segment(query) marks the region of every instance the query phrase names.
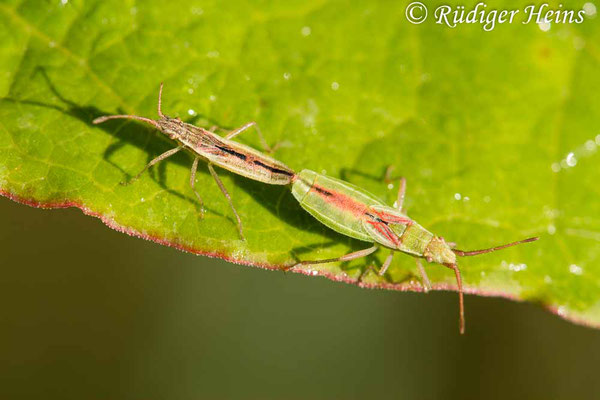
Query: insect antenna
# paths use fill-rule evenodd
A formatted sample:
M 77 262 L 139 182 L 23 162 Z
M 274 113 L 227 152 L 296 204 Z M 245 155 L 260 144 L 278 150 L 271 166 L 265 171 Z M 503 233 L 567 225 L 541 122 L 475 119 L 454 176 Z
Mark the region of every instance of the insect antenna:
M 459 322 L 460 334 L 464 334 L 465 330 L 464 304 L 463 291 L 461 275 L 459 268 L 456 264 L 442 264 L 445 266 L 453 270 L 454 270 L 456 278 L 458 288 L 459 300 Z
M 137 120 L 148 123 L 154 126 L 158 129 L 160 129 L 160 127 L 157 121 L 147 118 L 139 116 L 131 115 L 108 115 L 110 116 L 105 116 L 99 117 L 91 121 L 95 124 L 99 124 L 112 119 L 132 119 Z
M 147 118 L 139 116 L 131 115 L 111 115 L 109 116 L 104 116 L 96 118 L 92 122 L 95 124 L 99 124 L 112 119 L 132 119 L 137 120 L 148 123 L 154 126 L 160 130 L 160 126 L 157 121 Z M 157 111 L 160 118 L 164 118 L 165 117 L 162 111 L 161 107 L 162 103 L 162 99 L 163 83 L 161 82 L 159 90 L 158 103 Z
M 539 237 L 532 237 L 526 239 L 494 247 L 485 249 L 470 251 L 466 251 L 455 249 L 451 250 L 457 255 L 460 256 L 473 256 L 492 252 L 506 248 L 521 244 L 535 241 L 539 240 Z

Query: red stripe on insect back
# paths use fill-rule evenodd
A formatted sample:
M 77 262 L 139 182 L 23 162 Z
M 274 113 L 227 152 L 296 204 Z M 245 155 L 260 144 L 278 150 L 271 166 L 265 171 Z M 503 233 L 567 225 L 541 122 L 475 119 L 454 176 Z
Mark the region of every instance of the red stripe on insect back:
M 406 217 L 401 217 L 396 215 L 388 214 L 389 213 L 374 211 L 375 210 L 371 211 L 378 216 L 381 219 L 386 222 L 391 223 L 405 224 L 405 225 L 409 226 L 413 224 L 413 222 L 410 218 Z
M 319 195 L 328 203 L 338 208 L 351 213 L 355 216 L 360 217 L 364 216 L 368 209 L 366 205 L 353 199 L 352 197 L 344 194 L 326 189 L 318 185 L 315 184 L 311 187 L 311 191 Z
M 400 238 L 384 223 L 375 221 L 366 221 L 370 224 L 379 232 L 384 236 L 391 242 L 396 246 L 399 246 L 401 242 Z

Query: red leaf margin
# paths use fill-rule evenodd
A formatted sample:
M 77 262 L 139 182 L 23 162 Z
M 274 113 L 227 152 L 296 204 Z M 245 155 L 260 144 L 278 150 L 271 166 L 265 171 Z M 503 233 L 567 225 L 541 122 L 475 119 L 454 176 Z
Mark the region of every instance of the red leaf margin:
M 187 246 L 142 233 L 131 227 L 121 225 L 113 219 L 91 209 L 78 202 L 65 200 L 61 202 L 41 202 L 21 197 L 0 188 L 0 195 L 18 203 L 36 208 L 51 209 L 78 208 L 86 215 L 98 218 L 108 227 L 122 233 L 176 249 L 181 251 L 213 258 L 217 258 L 240 265 L 257 267 L 268 270 L 276 270 L 281 271 L 281 265 L 262 263 L 257 263 L 231 257 L 225 254 L 218 252 L 203 251 Z M 333 281 L 351 284 L 363 288 L 402 291 L 423 292 L 422 286 L 416 284 L 406 283 L 395 284 L 391 283 L 379 283 L 379 284 L 359 282 L 346 276 L 342 276 L 315 270 L 294 270 L 290 272 L 298 273 L 308 276 L 321 276 Z M 600 329 L 600 323 L 593 323 L 577 316 L 569 315 L 556 306 L 542 304 L 541 306 L 548 311 L 570 322 L 591 328 Z M 483 291 L 476 289 L 464 288 L 464 293 L 482 296 L 503 298 L 517 302 L 524 302 L 527 300 L 521 299 L 514 295 L 498 291 Z M 433 290 L 446 291 L 457 291 L 457 286 L 453 284 L 440 283 L 431 285 Z

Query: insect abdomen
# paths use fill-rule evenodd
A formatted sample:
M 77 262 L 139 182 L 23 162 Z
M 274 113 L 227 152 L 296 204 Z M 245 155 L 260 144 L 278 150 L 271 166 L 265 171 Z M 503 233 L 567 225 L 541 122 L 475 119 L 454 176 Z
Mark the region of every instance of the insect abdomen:
M 362 222 L 363 216 L 367 209 L 369 202 L 379 202 L 364 191 L 358 191 L 356 187 L 345 182 L 308 170 L 303 170 L 298 175 L 292 187 L 292 193 L 302 207 L 314 217 L 328 227 L 342 234 L 364 241 L 373 241 L 363 227 Z
M 276 185 L 286 185 L 291 183 L 294 176 L 295 172 L 281 162 L 263 154 L 248 146 L 237 143 L 232 147 L 227 141 L 223 140 L 202 148 L 202 152 L 205 158 L 214 164 L 240 175 L 265 183 Z
M 414 255 L 418 256 L 422 256 L 425 249 L 433 237 L 432 234 L 399 210 L 388 206 L 376 204 L 370 207 L 369 218 L 365 219 L 363 224 L 365 230 L 370 236 L 372 240 L 386 247 Z
M 423 256 L 425 250 L 434 236 L 434 235 L 425 229 L 420 225 L 414 222 L 412 225 L 408 226 L 401 236 L 401 243 L 397 250 L 417 256 Z

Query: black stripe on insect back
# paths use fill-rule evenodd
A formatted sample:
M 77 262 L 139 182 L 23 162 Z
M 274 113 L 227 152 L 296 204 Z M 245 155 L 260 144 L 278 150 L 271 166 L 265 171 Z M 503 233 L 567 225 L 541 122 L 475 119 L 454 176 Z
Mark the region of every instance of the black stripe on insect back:
M 254 164 L 262 167 L 274 173 L 276 173 L 288 176 L 293 176 L 294 174 L 288 171 L 284 170 L 274 167 L 268 165 L 258 160 L 254 160 L 253 162 Z
M 321 188 L 321 187 L 315 185 L 311 188 L 313 189 L 319 193 L 323 195 L 329 197 L 334 195 L 330 192 L 326 190 Z
M 386 224 L 384 225 L 388 225 L 388 223 L 380 218 L 371 214 L 371 213 L 366 212 L 365 215 L 370 218 L 374 219 L 376 222 Z
M 229 154 L 241 159 L 245 161 L 247 158 L 247 156 L 241 153 L 235 151 L 227 147 L 216 145 L 217 148 L 222 151 Z

